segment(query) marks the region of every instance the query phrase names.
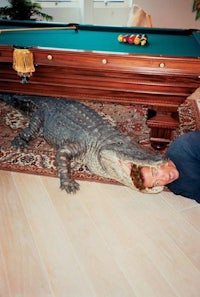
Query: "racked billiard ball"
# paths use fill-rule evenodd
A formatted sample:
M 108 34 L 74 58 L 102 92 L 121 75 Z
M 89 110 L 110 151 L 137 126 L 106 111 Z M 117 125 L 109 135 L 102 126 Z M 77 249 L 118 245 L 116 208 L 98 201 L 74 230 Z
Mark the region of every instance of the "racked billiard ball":
M 140 43 L 141 37 L 140 35 L 137 35 L 134 40 L 134 44 L 137 45 L 141 44 Z
M 129 36 L 128 36 L 127 40 L 128 38 L 128 43 L 130 44 L 134 44 L 134 41 L 136 36 L 133 34 Z
M 141 46 L 143 46 L 147 44 L 147 36 L 144 34 L 143 34 L 140 41 Z
M 123 41 L 123 35 L 121 34 L 119 35 L 118 36 L 118 41 L 121 42 Z
M 123 43 L 127 43 L 128 42 L 128 38 L 129 36 L 128 35 L 124 35 L 122 41 Z

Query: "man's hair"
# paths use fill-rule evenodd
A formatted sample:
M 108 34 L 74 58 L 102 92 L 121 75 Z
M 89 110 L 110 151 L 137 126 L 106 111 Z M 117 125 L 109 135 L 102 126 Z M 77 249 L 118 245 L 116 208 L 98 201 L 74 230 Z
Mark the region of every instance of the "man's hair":
M 144 179 L 141 171 L 142 167 L 143 166 L 139 166 L 135 164 L 132 165 L 131 173 L 131 177 L 134 184 L 137 189 L 141 191 L 145 189 L 144 183 Z

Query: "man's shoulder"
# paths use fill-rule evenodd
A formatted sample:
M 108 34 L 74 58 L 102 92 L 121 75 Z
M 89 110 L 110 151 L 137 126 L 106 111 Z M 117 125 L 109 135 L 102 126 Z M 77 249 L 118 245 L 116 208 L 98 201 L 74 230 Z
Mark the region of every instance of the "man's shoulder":
M 191 131 L 193 132 L 189 132 L 180 136 L 174 141 L 172 143 L 169 147 L 166 153 L 167 156 L 173 160 L 181 158 L 179 159 L 183 162 L 184 158 L 195 158 L 200 159 L 200 131 Z
M 197 145 L 200 149 L 200 131 L 198 130 L 199 131 L 194 131 L 186 133 L 176 138 L 169 147 L 169 149 L 179 146 L 178 147 L 182 148 L 185 147 L 191 147 L 195 148 L 196 146 Z

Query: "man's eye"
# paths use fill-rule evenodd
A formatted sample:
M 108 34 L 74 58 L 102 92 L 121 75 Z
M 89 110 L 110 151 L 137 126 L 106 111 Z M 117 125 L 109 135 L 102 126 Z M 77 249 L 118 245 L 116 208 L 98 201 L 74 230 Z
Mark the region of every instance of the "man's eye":
M 156 168 L 152 168 L 152 176 L 155 177 L 158 175 L 158 170 Z

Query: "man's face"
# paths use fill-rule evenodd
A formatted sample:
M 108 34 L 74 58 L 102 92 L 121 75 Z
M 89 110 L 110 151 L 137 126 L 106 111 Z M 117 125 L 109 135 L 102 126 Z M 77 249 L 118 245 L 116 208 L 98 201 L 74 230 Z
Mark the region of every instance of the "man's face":
M 158 186 L 164 186 L 172 182 L 177 179 L 178 179 L 179 175 L 179 173 L 174 163 L 170 160 L 169 161 L 157 167 L 143 167 L 141 170 L 144 180 L 144 186 L 148 188 L 150 188 Z

